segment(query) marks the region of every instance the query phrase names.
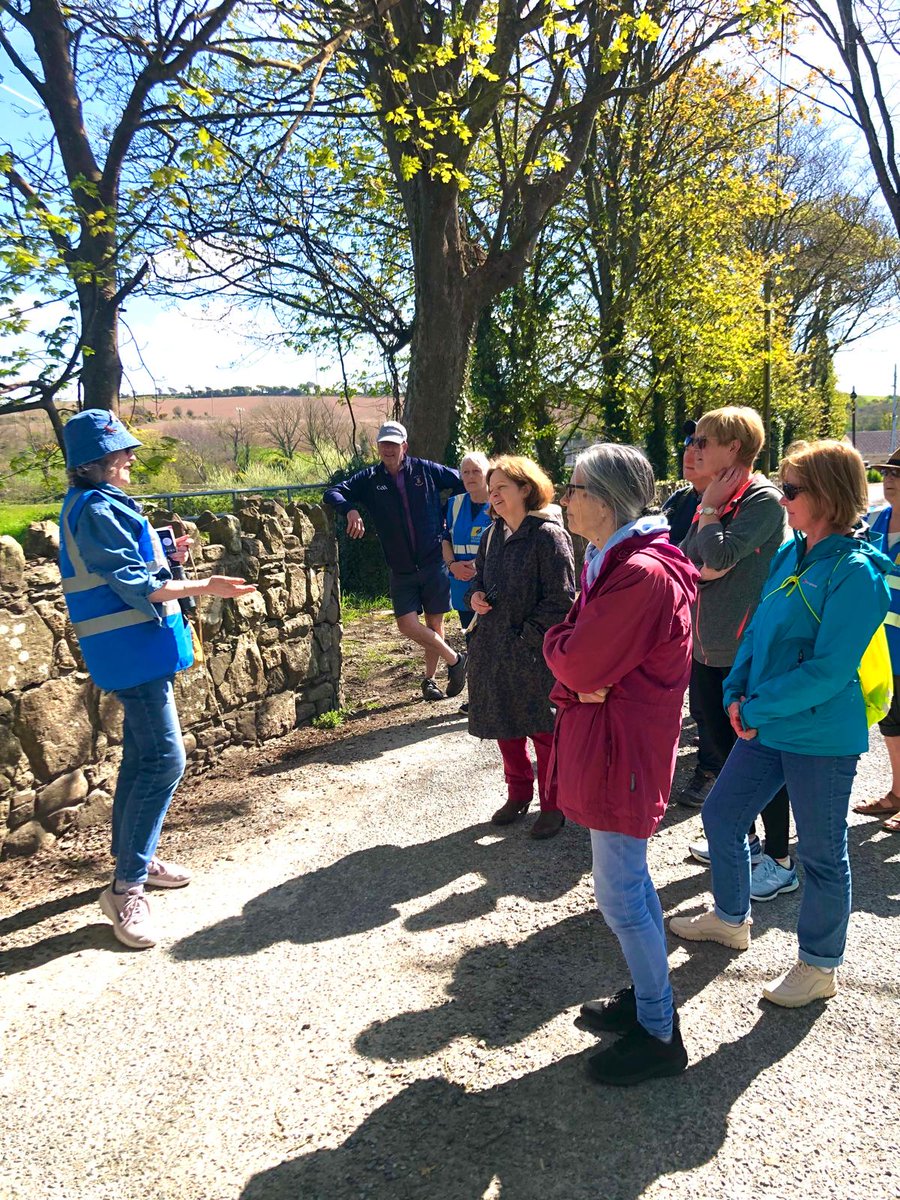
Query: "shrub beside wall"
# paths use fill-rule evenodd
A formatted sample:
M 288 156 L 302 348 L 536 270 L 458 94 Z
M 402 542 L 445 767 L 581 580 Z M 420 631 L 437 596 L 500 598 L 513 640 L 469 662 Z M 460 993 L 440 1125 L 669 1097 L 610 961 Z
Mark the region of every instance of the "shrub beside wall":
M 176 692 L 190 775 L 241 752 L 241 748 L 285 734 L 340 703 L 341 647 L 340 596 L 334 528 L 322 507 L 246 497 L 235 514 L 202 513 L 188 531 L 200 531 L 195 553 L 197 573 L 239 575 L 257 583 L 259 591 L 231 602 L 209 597 L 200 600 L 200 619 L 206 662 L 176 676 Z M 115 697 L 96 688 L 86 673 L 62 598 L 57 562 L 59 530 L 51 521 L 29 529 L 24 549 L 10 537 L 0 537 L 0 845 L 5 853 L 31 854 L 76 825 L 82 827 L 108 821 L 121 751 L 122 715 Z M 171 513 L 148 513 L 155 525 L 173 523 Z

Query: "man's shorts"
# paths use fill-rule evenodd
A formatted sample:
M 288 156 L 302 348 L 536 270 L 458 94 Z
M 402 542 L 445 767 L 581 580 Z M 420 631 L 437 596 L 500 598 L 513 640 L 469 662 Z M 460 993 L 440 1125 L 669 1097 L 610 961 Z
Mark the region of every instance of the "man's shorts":
M 450 610 L 450 591 L 448 571 L 444 563 L 439 562 L 408 573 L 389 572 L 391 599 L 395 616 L 399 617 L 412 612 L 431 615 L 444 614 Z
M 900 676 L 893 675 L 893 696 L 890 708 L 885 717 L 878 723 L 880 731 L 884 737 L 900 737 Z

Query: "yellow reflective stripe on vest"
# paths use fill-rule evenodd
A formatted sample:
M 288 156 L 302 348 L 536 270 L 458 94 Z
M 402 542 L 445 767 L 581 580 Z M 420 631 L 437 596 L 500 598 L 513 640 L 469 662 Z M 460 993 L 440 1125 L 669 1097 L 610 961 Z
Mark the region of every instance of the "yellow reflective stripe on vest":
M 73 627 L 78 637 L 83 638 L 148 622 L 155 622 L 155 618 L 130 607 L 129 609 L 73 623 Z
M 884 619 L 884 624 L 900 627 L 900 614 L 892 612 L 888 612 Z
M 886 581 L 889 587 L 893 589 L 900 590 L 900 575 L 896 575 L 892 573 L 886 577 Z
M 75 575 L 62 578 L 62 590 L 64 594 L 76 594 L 101 586 L 108 586 L 107 581 L 103 576 L 89 571 L 85 564 L 70 527 L 68 518 L 71 509 L 78 498 L 76 494 L 68 503 L 61 514 L 60 526 L 65 539 L 67 552 Z M 147 568 L 158 567 L 157 559 L 145 561 Z

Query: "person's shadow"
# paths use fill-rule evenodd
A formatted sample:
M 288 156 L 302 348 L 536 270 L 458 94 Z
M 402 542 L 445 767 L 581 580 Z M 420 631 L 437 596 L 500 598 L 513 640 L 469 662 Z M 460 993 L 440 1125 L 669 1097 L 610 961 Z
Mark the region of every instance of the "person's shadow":
M 500 940 L 464 952 L 455 965 L 446 1000 L 428 1009 L 404 1013 L 372 1024 L 357 1037 L 354 1048 L 364 1056 L 384 1061 L 421 1059 L 439 1051 L 465 1036 L 494 1047 L 516 1045 L 558 1014 L 597 996 L 609 996 L 628 981 L 628 971 L 614 936 L 595 909 L 540 929 L 514 946 Z M 732 955 L 723 947 L 709 946 L 706 953 L 693 954 L 672 971 L 671 978 L 677 1005 L 682 1006 L 718 976 Z
M 589 845 L 567 827 L 560 836 L 537 848 L 518 826 L 512 836 L 502 837 L 488 824 L 460 830 L 432 841 L 405 846 L 381 845 L 352 853 L 328 866 L 302 875 L 254 897 L 245 905 L 242 914 L 184 938 L 172 948 L 173 957 L 184 960 L 249 955 L 282 941 L 309 944 L 354 935 L 390 923 L 399 915 L 397 906 L 433 892 L 472 874 L 482 877 L 480 887 L 460 891 L 407 919 L 407 928 L 418 931 L 469 921 L 494 910 L 502 896 L 517 896 L 537 903 L 552 901 L 566 894 L 589 869 Z
M 675 1078 L 624 1089 L 593 1086 L 583 1075 L 584 1054 L 572 1054 L 543 1069 L 476 1093 L 437 1077 L 417 1081 L 373 1113 L 338 1148 L 318 1150 L 255 1175 L 242 1192 L 240 1200 L 342 1200 L 361 1195 L 378 1200 L 474 1200 L 487 1195 L 522 1200 L 637 1200 L 654 1180 L 671 1173 L 689 1170 L 710 1161 L 725 1142 L 731 1106 L 760 1073 L 772 1067 L 801 1042 L 823 1008 L 817 1005 L 794 1011 L 761 1011 L 752 1028 Z

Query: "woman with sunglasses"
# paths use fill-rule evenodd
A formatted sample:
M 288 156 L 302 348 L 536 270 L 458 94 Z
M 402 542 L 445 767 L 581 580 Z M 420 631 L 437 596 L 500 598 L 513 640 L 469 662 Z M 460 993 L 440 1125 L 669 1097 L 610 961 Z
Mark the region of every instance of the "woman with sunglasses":
M 655 483 L 650 463 L 637 448 L 601 443 L 579 455 L 564 499 L 570 529 L 589 541 L 581 594 L 564 622 L 549 630 L 544 640 L 544 656 L 557 681 L 550 697 L 558 708 L 551 766 L 562 812 L 590 830 L 595 896 L 599 909 L 619 943 L 633 982 L 609 1000 L 587 1002 L 580 1015 L 592 1029 L 621 1034 L 620 1040 L 589 1059 L 588 1072 L 601 1084 L 629 1085 L 683 1071 L 687 1064 L 670 982 L 662 910 L 647 867 L 647 842 L 664 816 L 677 756 L 683 698 L 690 668 L 691 616 L 697 572 L 668 538 L 668 524 L 655 507 Z
M 694 484 L 703 494 L 691 527 L 679 546 L 700 572 L 700 582 L 693 610 L 693 656 L 689 695 L 690 711 L 699 732 L 698 762 L 691 780 L 678 796 L 679 805 L 700 808 L 735 743 L 735 735 L 723 704 L 723 685 L 757 604 L 773 557 L 784 540 L 784 513 L 777 488 L 763 475 L 754 473 L 753 466 L 762 449 L 765 435 L 761 417 L 750 407 L 730 406 L 708 412 L 701 418 L 684 458 L 690 457 Z M 781 789 L 762 814 L 766 843 L 761 843 L 754 824 L 750 828 L 753 899 L 766 901 L 799 888 L 798 876 L 789 851 L 789 803 L 786 789 Z M 709 853 L 705 838 L 689 842 L 689 852 L 697 861 L 709 864 Z
M 865 815 L 886 817 L 882 825 L 890 832 L 900 832 L 900 450 L 896 450 L 885 463 L 875 464 L 875 469 L 881 472 L 886 506 L 877 513 L 871 523 L 872 535 L 881 539 L 881 548 L 895 564 L 891 576 L 891 605 L 885 623 L 894 676 L 894 687 L 891 708 L 879 725 L 888 753 L 891 769 L 891 786 L 884 796 L 873 801 L 854 806 L 854 812 Z
M 528 738 L 534 743 L 540 814 L 530 828 L 530 836 L 540 840 L 555 836 L 565 823 L 547 776 L 554 721 L 549 695 L 554 680 L 542 657 L 544 632 L 565 616 L 575 595 L 574 563 L 571 539 L 562 524 L 560 508 L 553 504 L 553 484 L 537 464 L 524 457 L 502 456 L 486 472 L 493 522 L 480 539 L 472 585 L 465 598 L 477 615 L 469 640 L 469 732 L 475 737 L 497 739 L 503 762 L 508 799 L 492 816 L 493 825 L 510 825 L 526 812 L 533 796 L 534 774 L 528 751 Z
M 717 942 L 739 951 L 750 946 L 750 855 L 746 828 L 786 783 L 798 833 L 798 856 L 806 872 L 798 924 L 799 958 L 791 969 L 763 989 L 763 997 L 783 1007 L 799 1007 L 836 994 L 836 969 L 843 960 L 851 903 L 850 868 L 847 847 L 847 818 L 850 793 L 860 755 L 868 749 L 868 720 L 858 672 L 864 651 L 888 611 L 890 560 L 853 530 L 868 504 L 865 465 L 854 447 L 833 440 L 793 445 L 781 465 L 783 502 L 794 537 L 777 552 L 758 607 L 725 683 L 724 699 L 738 739 L 705 804 L 702 815 L 711 857 L 714 908 L 693 917 L 672 917 L 668 927 L 685 940 Z

